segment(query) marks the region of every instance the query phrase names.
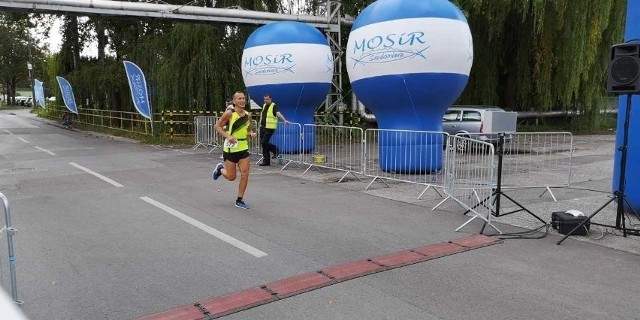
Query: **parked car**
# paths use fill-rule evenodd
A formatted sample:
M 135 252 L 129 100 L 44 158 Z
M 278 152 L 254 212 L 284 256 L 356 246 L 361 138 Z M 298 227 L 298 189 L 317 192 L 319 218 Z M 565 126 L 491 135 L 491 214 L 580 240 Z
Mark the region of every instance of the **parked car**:
M 498 132 L 515 132 L 517 114 L 514 112 L 508 112 L 501 108 L 490 106 L 451 106 L 445 113 L 443 120 L 443 131 L 451 135 L 458 135 L 467 137 L 494 144 L 498 144 Z M 510 141 L 511 135 L 507 134 L 504 141 Z M 499 124 L 495 119 L 500 119 Z M 466 145 L 459 148 L 466 148 Z

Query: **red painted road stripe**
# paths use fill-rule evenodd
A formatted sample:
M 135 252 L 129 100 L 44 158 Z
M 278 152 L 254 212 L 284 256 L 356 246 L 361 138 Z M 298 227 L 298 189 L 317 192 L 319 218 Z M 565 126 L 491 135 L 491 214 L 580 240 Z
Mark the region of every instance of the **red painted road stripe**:
M 444 242 L 381 256 L 364 261 L 359 261 L 326 268 L 319 271 L 292 277 L 270 283 L 259 288 L 253 288 L 203 301 L 197 304 L 199 308 L 192 306 L 185 306 L 145 317 L 138 320 L 200 320 L 212 316 L 216 318 L 288 297 L 354 278 L 412 264 L 501 243 L 499 239 L 482 235 L 473 235 L 448 242 Z
M 402 252 L 382 256 L 371 259 L 371 261 L 377 264 L 387 267 L 392 268 L 402 266 L 419 262 L 425 260 L 425 256 L 414 252 L 408 251 L 400 251 Z
M 265 290 L 261 288 L 253 288 L 251 289 L 245 290 L 200 302 L 200 306 L 204 308 L 215 317 L 218 317 L 233 313 L 237 311 L 246 309 L 271 302 L 277 299 L 276 297 Z
M 278 295 L 277 296 L 280 298 L 288 297 L 297 294 L 316 289 L 330 284 L 333 281 L 328 277 L 318 272 L 314 272 L 281 280 L 267 284 L 265 288 Z
M 320 270 L 322 273 L 332 278 L 335 282 L 343 281 L 366 275 L 381 271 L 383 267 L 374 263 L 367 261 L 357 261 L 359 262 L 350 263 L 336 266 Z
M 482 235 L 474 235 L 450 241 L 453 243 L 465 247 L 472 249 L 478 248 L 498 243 L 500 240 L 494 237 L 489 237 Z
M 205 316 L 199 309 L 192 305 L 189 306 L 186 306 L 177 308 L 159 313 L 141 318 L 138 320 L 202 320 Z
M 458 245 L 453 243 L 445 242 L 413 249 L 411 251 L 424 255 L 431 259 L 442 257 L 448 255 L 454 254 L 469 250 L 469 248 Z

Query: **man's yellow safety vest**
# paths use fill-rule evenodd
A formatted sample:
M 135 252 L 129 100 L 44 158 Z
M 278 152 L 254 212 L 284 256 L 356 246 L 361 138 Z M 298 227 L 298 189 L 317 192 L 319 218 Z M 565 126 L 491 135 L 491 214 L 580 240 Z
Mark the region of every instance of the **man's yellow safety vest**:
M 267 129 L 276 129 L 277 127 L 277 118 L 273 113 L 273 107 L 276 105 L 272 102 L 268 107 L 266 110 L 266 115 L 264 113 L 265 111 L 263 111 L 262 116 L 266 116 L 266 118 L 265 124 Z M 265 108 L 267 108 L 266 104 L 264 105 L 263 106 L 263 110 L 265 110 Z

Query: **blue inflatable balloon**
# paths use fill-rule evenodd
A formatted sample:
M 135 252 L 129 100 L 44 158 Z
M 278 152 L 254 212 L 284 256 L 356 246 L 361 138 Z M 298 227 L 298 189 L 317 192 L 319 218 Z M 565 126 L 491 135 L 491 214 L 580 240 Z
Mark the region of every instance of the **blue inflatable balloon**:
M 298 22 L 287 21 L 270 23 L 259 28 L 252 33 L 246 42 L 242 57 L 242 70 L 243 78 L 251 99 L 262 105 L 264 95 L 269 93 L 289 122 L 304 124 L 314 124 L 314 111 L 325 99 L 330 89 L 334 70 L 333 57 L 326 38 L 319 30 L 309 25 Z M 280 125 L 271 140 L 284 153 L 310 152 L 315 147 L 315 135 L 312 131 L 304 134 L 302 147 L 298 144 L 300 140 L 300 127 L 292 125 L 288 126 Z
M 375 114 L 379 128 L 442 132 L 442 121 L 445 111 L 459 96 L 467 84 L 473 58 L 472 36 L 466 19 L 460 10 L 447 0 L 378 0 L 366 8 L 355 20 L 347 45 L 347 69 L 354 93 L 363 104 Z M 442 168 L 442 137 L 439 133 L 427 138 L 423 135 L 398 134 L 381 131 L 378 141 L 381 170 L 390 172 L 411 173 L 436 171 Z
M 626 212 L 634 212 L 640 215 L 640 181 L 637 177 L 640 170 L 640 140 L 637 138 L 640 133 L 640 95 L 631 95 L 632 110 L 630 115 L 626 114 L 627 95 L 620 97 L 619 101 L 616 140 L 616 151 L 623 145 L 624 121 L 629 115 L 629 141 L 627 151 L 627 158 L 625 176 L 625 194 L 628 204 L 624 204 Z M 625 36 L 625 41 L 630 41 L 634 39 L 640 39 L 640 0 L 628 0 L 627 5 L 627 12 Z M 618 191 L 619 183 L 621 152 L 616 152 L 614 159 L 614 167 L 612 188 L 614 192 Z

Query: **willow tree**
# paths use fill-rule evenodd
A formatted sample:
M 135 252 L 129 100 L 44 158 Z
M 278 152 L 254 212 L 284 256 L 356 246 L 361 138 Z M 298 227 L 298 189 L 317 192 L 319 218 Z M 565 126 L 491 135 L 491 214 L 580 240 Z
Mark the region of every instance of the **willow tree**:
M 159 97 L 158 103 L 160 108 L 173 108 L 197 110 L 209 110 L 220 111 L 224 109 L 224 100 L 237 90 L 242 90 L 244 86 L 241 73 L 241 63 L 240 59 L 246 38 L 259 26 L 226 24 L 195 24 L 179 23 L 172 29 L 166 43 L 166 55 L 162 57 L 157 57 L 156 71 L 158 83 Z M 257 1 L 253 0 L 243 0 L 237 1 L 224 0 L 215 2 L 215 6 L 223 8 L 233 6 L 237 6 L 248 10 L 278 12 L 282 9 L 280 1 L 276 0 Z
M 460 0 L 459 4 L 467 14 L 474 39 L 475 58 L 469 85 L 460 100 L 464 103 L 476 103 L 500 105 L 515 110 L 533 110 L 540 111 L 581 107 L 587 111 L 597 109 L 606 95 L 603 87 L 609 47 L 621 39 L 626 1 L 614 0 L 584 1 L 558 0 Z
M 502 106 L 512 110 L 533 110 L 537 111 L 577 109 L 592 115 L 597 114 L 606 94 L 603 86 L 610 45 L 622 41 L 626 0 L 577 1 L 573 0 L 453 0 L 467 17 L 474 38 L 474 62 L 468 85 L 457 103 L 462 104 L 481 104 Z M 356 16 L 373 0 L 357 0 L 344 3 L 343 8 L 346 13 Z M 320 1 L 313 0 L 312 4 L 317 6 Z
M 61 51 L 50 61 L 56 65 L 49 67 L 50 73 L 49 81 L 55 83 L 55 75 L 63 76 L 72 83 L 77 105 L 88 108 L 104 108 L 113 110 L 134 111 L 128 90 L 128 84 L 122 63 L 124 59 L 133 60 L 145 70 L 149 70 L 148 76 L 154 77 L 149 67 L 153 65 L 153 56 L 159 52 L 162 45 L 155 45 L 158 39 L 167 34 L 166 30 L 172 27 L 172 23 L 165 21 L 147 21 L 128 19 L 93 16 L 86 19 L 78 19 L 72 16 L 66 16 L 63 23 L 63 41 Z M 80 57 L 80 52 L 84 49 L 94 49 L 98 53 L 97 58 L 89 57 Z M 104 55 L 107 44 L 115 56 Z M 89 48 L 90 45 L 97 45 L 97 48 Z
M 603 86 L 610 45 L 622 41 L 622 32 L 626 1 L 614 0 L 582 1 L 568 0 L 453 0 L 467 16 L 474 39 L 474 63 L 468 85 L 457 103 L 498 105 L 513 110 L 555 110 L 578 109 L 592 115 L 596 115 L 606 95 Z M 87 29 L 107 36 L 97 38 L 101 50 L 108 44 L 115 53 L 113 58 L 100 56 L 97 60 L 83 59 L 80 65 L 73 64 L 78 46 L 66 45 L 57 60 L 63 74 L 75 75 L 84 88 L 78 90 L 90 100 L 115 110 L 132 109 L 121 60 L 125 59 L 134 61 L 144 70 L 149 80 L 158 84 L 158 102 L 154 109 L 201 109 L 222 110 L 222 101 L 234 91 L 243 87 L 240 59 L 246 38 L 259 26 L 215 23 L 178 23 L 156 20 L 125 20 L 102 17 L 77 24 L 78 36 L 66 32 L 65 42 L 86 41 Z M 259 11 L 284 12 L 292 8 L 294 0 L 219 0 L 206 3 L 220 8 L 235 7 Z M 356 16 L 374 0 L 343 1 L 343 13 Z M 319 0 L 299 1 L 304 7 L 300 8 L 295 0 L 299 12 L 314 12 L 323 3 Z M 187 0 L 168 0 L 173 4 L 185 4 Z M 345 80 L 343 92 L 349 92 L 349 83 Z M 343 39 L 347 39 L 349 30 L 345 27 Z M 75 22 L 69 20 L 69 27 Z
M 158 96 L 153 110 L 170 109 L 194 109 L 223 110 L 225 98 L 244 87 L 240 70 L 240 59 L 246 39 L 259 26 L 255 25 L 238 25 L 227 23 L 176 23 L 164 20 L 127 19 L 104 17 L 90 17 L 87 21 L 66 17 L 64 27 L 63 50 L 51 61 L 57 64 L 51 69 L 53 74 L 66 76 L 73 85 L 77 100 L 92 107 L 104 107 L 114 110 L 133 110 L 128 91 L 122 60 L 130 60 L 142 67 L 149 83 L 157 84 Z M 221 8 L 234 7 L 256 11 L 283 12 L 283 3 L 279 0 L 220 0 L 204 2 L 208 5 Z M 97 59 L 79 57 L 82 46 L 96 42 L 99 50 Z M 166 3 L 188 5 L 188 0 L 167 0 Z M 103 56 L 107 44 L 116 57 Z
M 223 77 L 226 73 L 216 61 L 224 56 L 220 49 L 222 30 L 213 26 L 203 25 L 178 24 L 171 32 L 167 45 L 166 56 L 158 57 L 161 63 L 157 64 L 158 85 L 161 92 L 158 103 L 163 107 L 185 109 L 199 109 L 205 106 L 210 106 L 214 96 L 219 93 L 214 83 L 217 77 Z

